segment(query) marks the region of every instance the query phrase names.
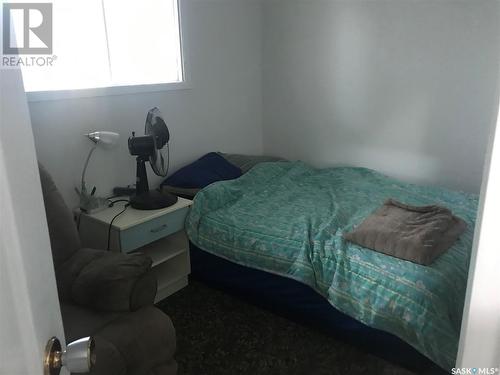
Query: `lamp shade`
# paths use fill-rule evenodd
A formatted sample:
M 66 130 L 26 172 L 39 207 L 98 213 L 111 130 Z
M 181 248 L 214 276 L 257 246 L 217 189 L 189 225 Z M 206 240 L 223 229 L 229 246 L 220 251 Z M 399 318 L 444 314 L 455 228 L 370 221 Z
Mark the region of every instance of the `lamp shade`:
M 117 143 L 119 139 L 120 135 L 118 133 L 106 131 L 95 131 L 97 132 L 92 132 L 84 135 L 87 137 L 92 141 L 97 144 L 101 144 L 109 146 L 111 146 Z

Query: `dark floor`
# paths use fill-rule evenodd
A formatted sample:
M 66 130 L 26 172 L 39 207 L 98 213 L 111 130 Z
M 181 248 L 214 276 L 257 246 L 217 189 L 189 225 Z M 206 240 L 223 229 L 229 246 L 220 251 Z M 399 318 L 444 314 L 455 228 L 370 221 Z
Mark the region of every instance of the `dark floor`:
M 409 375 L 413 373 L 328 336 L 248 304 L 243 301 L 194 281 L 190 281 L 190 285 L 162 302 L 159 306 L 170 316 L 176 328 L 178 348 L 176 357 L 179 364 L 179 375 L 255 375 L 280 374 L 293 375 L 297 374 L 332 375 L 336 374 L 391 375 Z

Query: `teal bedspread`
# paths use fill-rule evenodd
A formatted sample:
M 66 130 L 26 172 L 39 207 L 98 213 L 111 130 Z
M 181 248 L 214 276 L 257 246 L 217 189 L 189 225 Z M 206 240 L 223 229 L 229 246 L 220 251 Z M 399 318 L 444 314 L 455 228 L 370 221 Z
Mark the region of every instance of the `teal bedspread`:
M 339 168 L 315 169 L 301 162 L 276 162 L 259 164 L 239 179 L 214 183 L 198 193 L 187 221 L 188 237 L 195 245 L 209 252 L 237 263 L 297 280 L 312 287 L 339 310 L 369 326 L 389 332 L 401 338 L 442 367 L 448 370 L 455 364 L 477 205 L 477 196 L 433 187 L 425 187 L 404 183 L 365 168 Z M 358 224 L 389 197 L 413 205 L 439 204 L 449 208 L 468 223 L 468 228 L 455 245 L 430 266 L 422 266 L 381 254 L 345 241 L 341 235 Z

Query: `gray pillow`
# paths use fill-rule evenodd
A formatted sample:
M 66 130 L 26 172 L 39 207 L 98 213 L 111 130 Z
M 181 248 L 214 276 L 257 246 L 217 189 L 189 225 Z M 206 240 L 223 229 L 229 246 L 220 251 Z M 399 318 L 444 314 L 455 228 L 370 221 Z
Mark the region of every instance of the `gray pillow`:
M 272 162 L 285 160 L 279 157 L 268 156 L 250 155 L 234 154 L 218 153 L 223 157 L 229 162 L 237 167 L 241 170 L 243 174 L 247 172 L 257 164 L 264 162 Z
M 343 235 L 345 239 L 364 247 L 392 256 L 419 264 L 428 265 L 452 246 L 466 228 L 466 223 L 461 219 L 455 216 L 446 208 L 438 206 L 423 206 L 419 207 L 407 205 L 390 199 L 380 208 L 367 218 L 356 228 L 352 231 Z

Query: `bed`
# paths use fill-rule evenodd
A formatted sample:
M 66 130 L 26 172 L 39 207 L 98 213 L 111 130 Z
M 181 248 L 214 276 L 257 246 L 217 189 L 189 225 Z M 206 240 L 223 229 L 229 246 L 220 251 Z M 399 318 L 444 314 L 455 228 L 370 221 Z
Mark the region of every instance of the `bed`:
M 259 163 L 238 179 L 211 184 L 198 193 L 186 223 L 186 229 L 193 248 L 193 276 L 209 277 L 203 270 L 213 267 L 221 268 L 214 275 L 216 283 L 237 286 L 258 299 L 259 283 L 268 276 L 275 280 L 293 285 L 295 289 L 275 291 L 284 298 L 281 304 L 287 304 L 303 318 L 308 315 L 305 299 L 320 307 L 322 318 L 333 331 L 342 331 L 343 326 L 350 326 L 351 331 L 362 331 L 362 327 L 369 326 L 373 335 L 369 338 L 384 337 L 389 347 L 395 347 L 404 342 L 447 371 L 454 366 L 457 350 L 478 196 L 431 187 L 425 187 L 403 183 L 368 169 L 343 167 L 339 168 L 315 169 L 301 162 L 285 162 Z M 468 223 L 468 229 L 451 248 L 430 266 L 422 266 L 395 258 L 346 242 L 341 235 L 352 229 L 390 197 L 414 205 L 439 204 L 449 208 Z M 224 270 L 231 270 L 223 279 Z

